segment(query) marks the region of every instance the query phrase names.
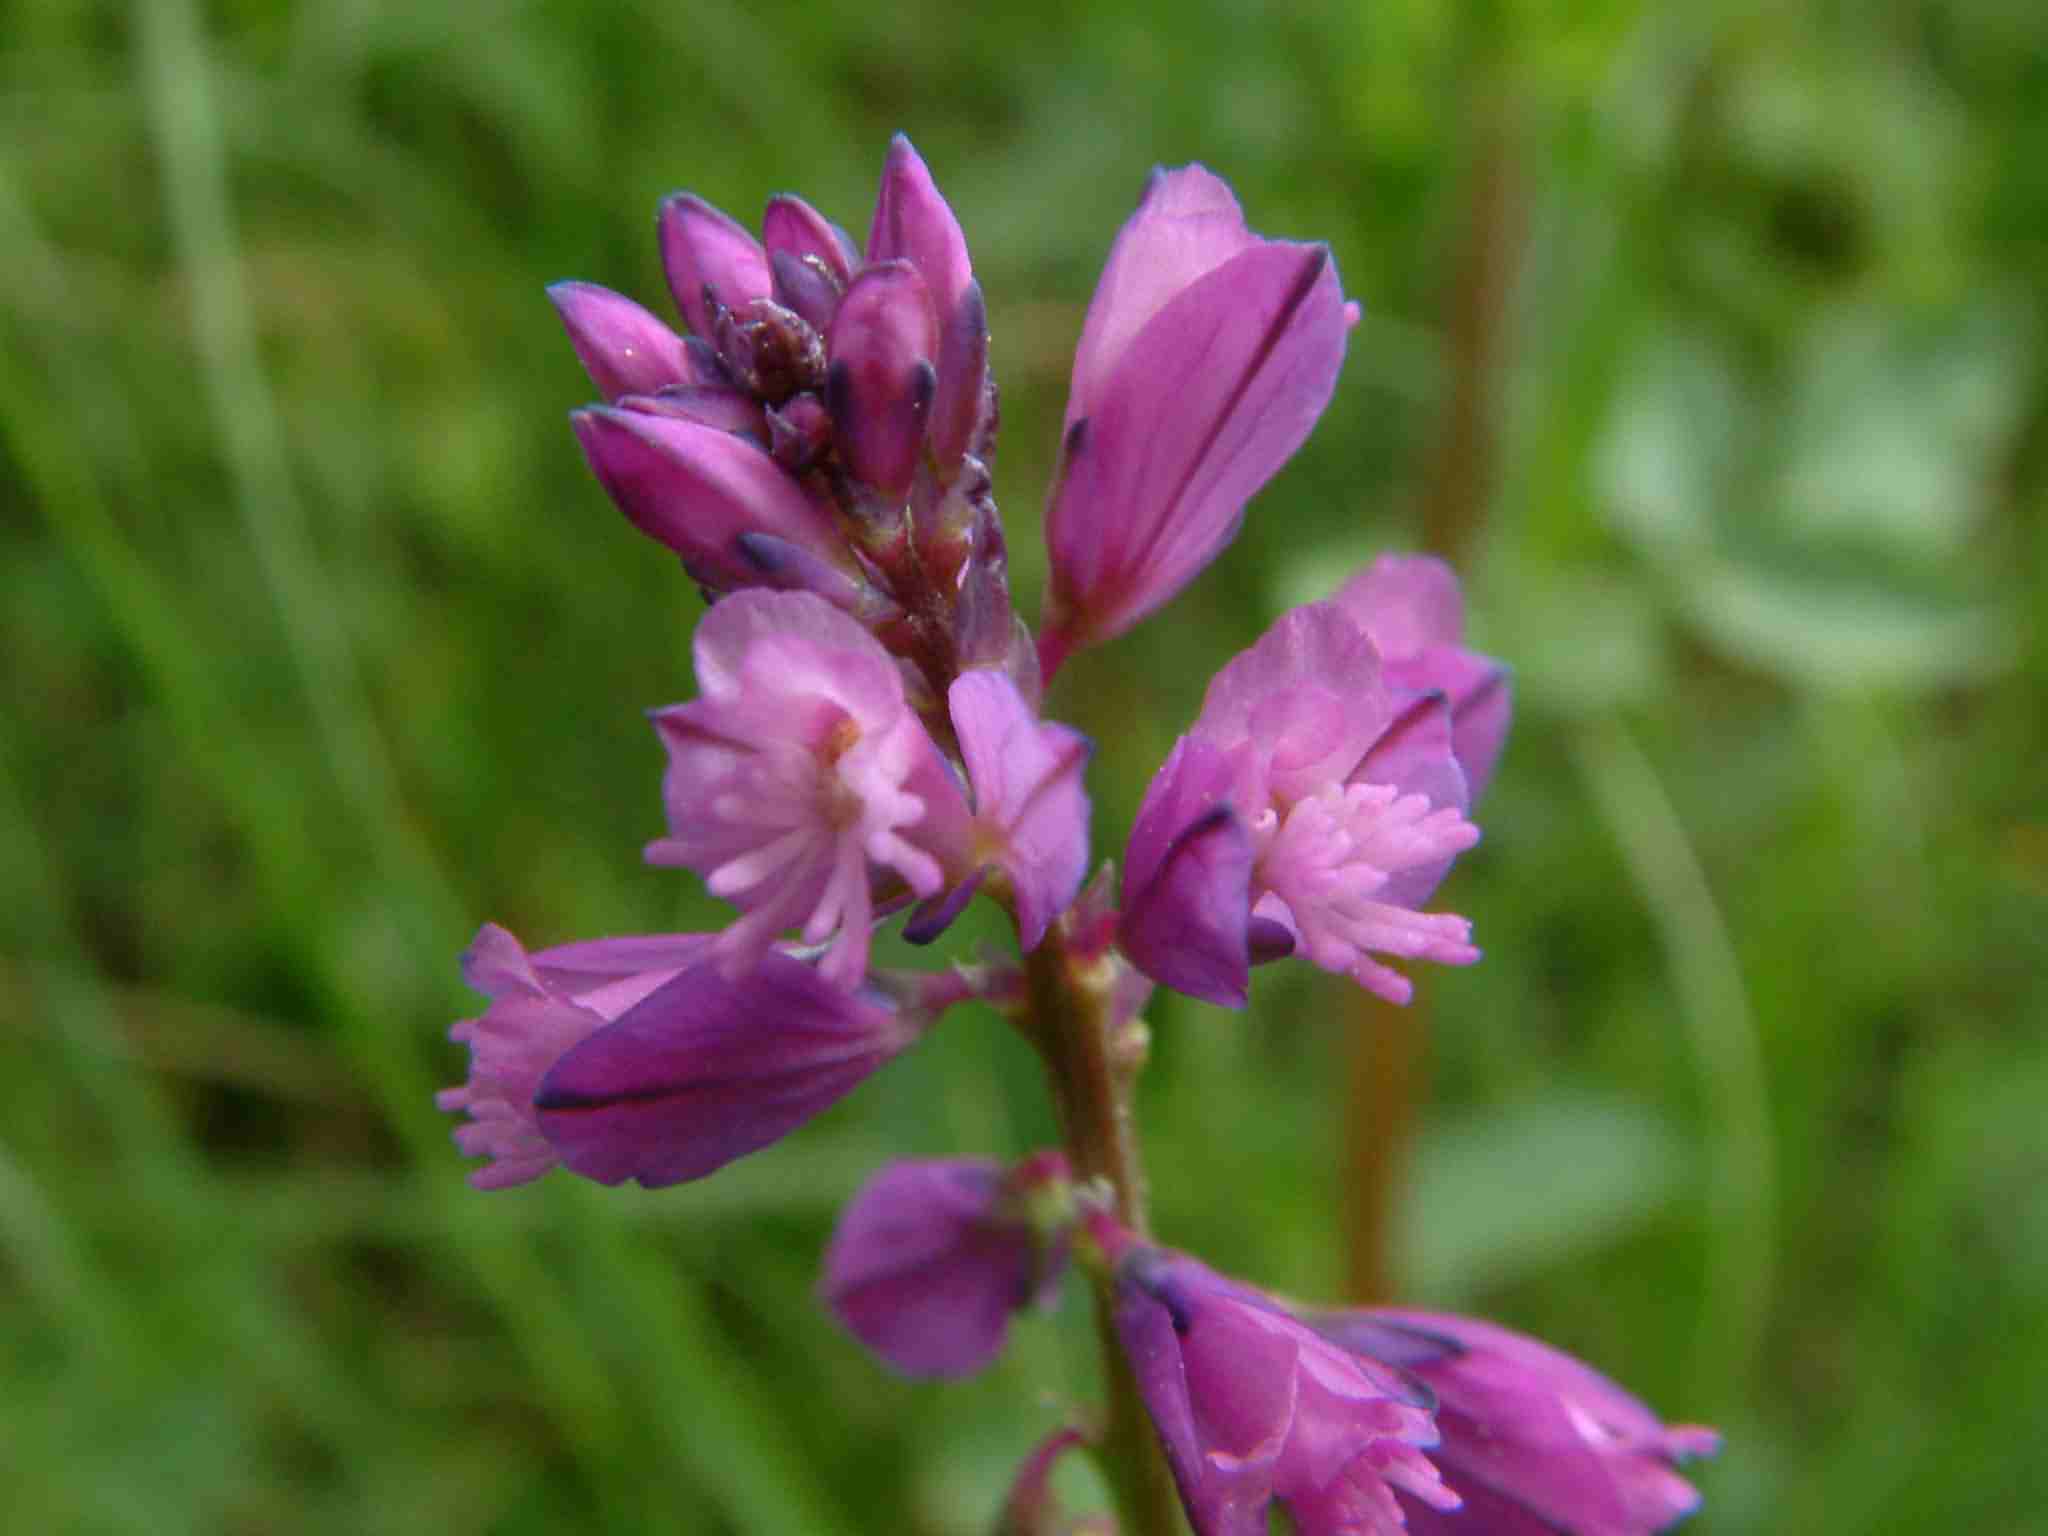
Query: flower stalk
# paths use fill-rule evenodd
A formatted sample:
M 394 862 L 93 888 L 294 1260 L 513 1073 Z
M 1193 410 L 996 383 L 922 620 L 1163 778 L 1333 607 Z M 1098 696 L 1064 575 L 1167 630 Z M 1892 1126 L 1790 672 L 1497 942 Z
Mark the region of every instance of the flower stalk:
M 1027 1011 L 1018 1023 L 1044 1059 L 1068 1158 L 1077 1181 L 1106 1184 L 1117 1220 L 1136 1235 L 1146 1234 L 1145 1187 L 1132 1094 L 1145 1049 L 1145 1027 L 1137 1017 L 1120 1018 L 1119 956 L 1107 949 L 1094 952 L 1076 944 L 1072 916 L 1055 923 L 1026 963 Z M 1123 1536 L 1178 1536 L 1183 1529 L 1175 1487 L 1114 1324 L 1114 1281 L 1104 1266 L 1090 1266 L 1091 1286 L 1106 1387 L 1102 1432 L 1092 1448 L 1113 1491 Z

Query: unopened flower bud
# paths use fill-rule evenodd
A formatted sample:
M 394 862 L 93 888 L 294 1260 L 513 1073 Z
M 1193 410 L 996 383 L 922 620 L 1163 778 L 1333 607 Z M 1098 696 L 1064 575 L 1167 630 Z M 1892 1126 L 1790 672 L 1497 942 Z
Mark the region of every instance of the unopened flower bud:
M 673 296 L 690 329 L 700 337 L 711 338 L 715 305 L 734 310 L 771 293 L 772 284 L 766 253 L 752 235 L 730 217 L 693 194 L 676 194 L 664 201 L 658 213 L 658 231 L 664 265 Z
M 771 254 L 816 261 L 830 275 L 839 291 L 844 289 L 861 263 L 858 250 L 846 232 L 799 197 L 783 194 L 769 198 L 763 217 L 763 243 Z
M 667 387 L 698 382 L 686 341 L 638 303 L 595 284 L 566 280 L 548 289 L 578 356 L 598 390 L 608 402 L 629 394 L 649 394 Z
M 926 284 L 915 268 L 903 261 L 867 267 L 848 288 L 828 335 L 829 369 L 824 397 L 834 421 L 842 457 L 852 475 L 887 501 L 900 502 L 908 492 L 921 451 L 937 378 L 931 361 L 938 340 Z

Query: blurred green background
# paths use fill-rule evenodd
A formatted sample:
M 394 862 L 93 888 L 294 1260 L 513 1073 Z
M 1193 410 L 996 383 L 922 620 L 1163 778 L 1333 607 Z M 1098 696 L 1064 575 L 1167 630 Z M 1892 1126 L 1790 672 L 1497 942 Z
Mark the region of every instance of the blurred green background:
M 573 275 L 656 300 L 655 200 L 685 186 L 746 217 L 789 188 L 861 231 L 888 134 L 909 131 L 962 217 L 990 303 L 1006 421 L 998 477 L 1026 613 L 1044 581 L 1036 527 L 1073 340 L 1105 247 L 1153 163 L 1200 159 L 1231 178 L 1261 231 L 1329 241 L 1366 316 L 1319 434 L 1257 505 L 1234 552 L 1167 614 L 1064 676 L 1054 705 L 1097 736 L 1096 818 L 1106 854 L 1216 664 L 1376 549 L 1431 544 L 1458 552 L 1480 642 L 1517 667 L 1518 729 L 1445 903 L 1474 917 L 1487 961 L 1428 981 L 1425 1012 L 1391 1025 L 1297 966 L 1264 974 L 1248 1017 L 1162 999 L 1143 1115 L 1162 1234 L 1255 1281 L 1341 1296 L 1360 1153 L 1402 1096 L 1346 1094 L 1363 1030 L 1400 1030 L 1422 1096 L 1385 1255 L 1405 1300 L 1491 1314 L 1575 1350 L 1676 1416 L 1724 1427 L 1699 1533 L 2047 1531 L 2048 803 L 2048 10 L 2034 1 L 1295 5 L 1169 0 L 1007 7 L 353 0 L 13 0 L 0 27 L 0 1018 L 0 1526 L 13 1533 L 979 1532 L 1025 1448 L 1093 1387 L 1083 1309 L 1025 1323 L 999 1369 L 959 1388 L 889 1379 L 816 1311 L 809 1294 L 837 1203 L 890 1155 L 1022 1151 L 1050 1129 L 1027 1055 L 992 1017 L 964 1017 L 805 1132 L 696 1188 L 608 1192 L 562 1178 L 489 1198 L 470 1191 L 430 1093 L 459 1075 L 457 954 L 485 917 L 535 942 L 718 922 L 685 875 L 643 867 L 662 762 L 639 711 L 684 695 L 697 597 L 588 479 L 563 415 L 590 391 L 540 290 Z

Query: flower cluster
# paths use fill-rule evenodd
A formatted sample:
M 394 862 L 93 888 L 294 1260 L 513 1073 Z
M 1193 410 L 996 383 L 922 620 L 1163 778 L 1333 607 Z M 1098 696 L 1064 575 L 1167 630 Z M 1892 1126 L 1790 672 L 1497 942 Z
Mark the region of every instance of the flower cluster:
M 1145 1239 L 1132 1199 L 1127 1097 L 1152 984 L 1243 1007 L 1253 965 L 1295 954 L 1399 1003 L 1413 987 L 1388 961 L 1474 962 L 1469 923 L 1423 906 L 1478 833 L 1470 811 L 1498 761 L 1510 714 L 1505 669 L 1466 647 L 1457 579 L 1435 559 L 1389 556 L 1279 622 L 1222 670 L 1145 795 L 1120 868 L 1089 883 L 1088 741 L 1040 711 L 1045 685 L 1077 648 L 1108 642 L 1166 603 L 1230 543 L 1250 498 L 1287 462 L 1329 402 L 1356 316 L 1327 249 L 1253 234 L 1226 184 L 1199 167 L 1156 172 L 1114 245 L 1080 337 L 1045 527 L 1052 580 L 1036 635 L 1016 616 L 990 470 L 998 422 L 987 313 L 960 227 L 915 150 L 892 144 L 864 246 L 797 197 L 771 198 L 757 235 L 690 194 L 663 203 L 658 235 L 682 333 L 626 297 L 580 282 L 550 292 L 601 402 L 571 417 L 595 477 L 635 527 L 675 552 L 712 604 L 694 635 L 695 697 L 652 714 L 667 764 L 653 863 L 692 870 L 734 913 L 722 932 L 599 939 L 531 952 L 487 925 L 464 962 L 489 1008 L 451 1031 L 471 1052 L 468 1081 L 440 1095 L 483 1189 L 523 1184 L 557 1166 L 605 1184 L 667 1185 L 704 1177 L 820 1115 L 969 999 L 1004 1010 L 1043 1052 L 1063 1109 L 1069 1146 L 1011 1164 L 969 1159 L 885 1167 L 846 1210 L 825 1259 L 822 1300 L 859 1340 L 907 1375 L 963 1376 L 996 1358 L 1015 1313 L 1048 1298 L 1069 1266 L 1087 1267 L 1187 1514 L 1200 1536 L 1252 1536 L 1276 1503 L 1310 1536 L 1394 1530 L 1648 1536 L 1692 1506 L 1672 1463 L 1713 1448 L 1705 1431 L 1670 1429 L 1585 1367 L 1489 1324 L 1411 1313 L 1304 1314 Z M 932 943 L 976 897 L 1009 915 L 1020 955 L 918 972 L 873 965 L 872 933 L 899 916 L 912 942 Z M 1018 1533 L 1113 1529 L 1058 1513 L 1046 1474 L 1059 1455 L 1098 1436 L 1069 1424 L 1027 1461 L 1003 1520 Z M 1092 1098 L 1062 1080 L 1076 1061 L 1108 1064 Z

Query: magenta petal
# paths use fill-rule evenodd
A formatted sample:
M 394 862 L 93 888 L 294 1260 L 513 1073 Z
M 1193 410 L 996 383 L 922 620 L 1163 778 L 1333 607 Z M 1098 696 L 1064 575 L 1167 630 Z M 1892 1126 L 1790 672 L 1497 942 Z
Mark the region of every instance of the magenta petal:
M 842 991 L 797 960 L 770 953 L 755 970 L 733 981 L 710 963 L 685 972 L 568 1052 L 545 1076 L 534 1099 L 541 1131 L 565 1166 L 600 1183 L 615 1184 L 630 1178 L 652 1188 L 700 1178 L 780 1138 L 835 1103 L 912 1042 L 915 1031 L 891 1009 L 862 993 Z
M 1413 693 L 1442 692 L 1449 702 L 1455 750 L 1474 802 L 1492 777 L 1510 722 L 1511 705 L 1508 672 L 1500 663 L 1463 647 L 1464 607 L 1458 580 L 1448 563 L 1431 556 L 1382 556 L 1348 580 L 1332 599 L 1368 631 L 1383 656 L 1390 685 Z
M 693 194 L 676 194 L 663 201 L 658 214 L 659 242 L 669 285 L 681 313 L 694 334 L 707 338 L 712 335 L 713 302 L 730 310 L 771 294 L 772 282 L 766 253 L 750 233 L 730 217 Z
M 964 236 L 948 204 L 938 191 L 926 165 L 903 134 L 895 136 L 886 158 L 866 253 L 869 265 L 901 260 L 914 265 L 928 287 L 936 314 L 952 315 L 973 275 Z
M 1399 688 L 1442 693 L 1450 709 L 1453 748 L 1465 776 L 1472 801 L 1476 801 L 1489 783 L 1500 756 L 1511 721 L 1512 704 L 1510 674 L 1505 666 L 1484 655 L 1454 646 L 1433 646 L 1387 665 L 1387 680 Z
M 1212 678 L 1193 731 L 1227 749 L 1248 741 L 1265 766 L 1267 788 L 1274 797 L 1292 801 L 1322 785 L 1343 779 L 1387 727 L 1393 712 L 1374 645 L 1353 619 L 1331 603 L 1313 603 L 1286 612 L 1252 647 L 1233 658 Z
M 758 580 L 736 547 L 738 536 L 749 531 L 766 533 L 838 563 L 845 560 L 843 544 L 831 518 L 769 456 L 743 439 L 698 422 L 595 407 L 572 415 L 571 419 L 592 468 L 618 506 L 642 532 L 677 551 L 697 578 L 721 589 L 749 585 Z
M 1448 563 L 1434 556 L 1384 555 L 1349 579 L 1332 598 L 1365 626 L 1386 658 L 1408 657 L 1430 646 L 1460 644 L 1464 632 L 1464 606 L 1458 577 Z
M 1156 167 L 1148 179 L 1137 209 L 1118 233 L 1093 296 L 1075 356 L 1063 430 L 1091 412 L 1125 348 L 1163 306 L 1203 276 L 1260 240 L 1246 226 L 1240 207 L 1227 184 L 1201 166 L 1189 166 L 1171 172 Z
M 1246 250 L 1208 273 L 1161 308 L 1127 346 L 1086 416 L 1075 419 L 1066 436 L 1062 472 L 1046 521 L 1055 582 L 1046 649 L 1055 656 L 1076 643 L 1117 636 L 1174 596 L 1228 544 L 1241 524 L 1245 504 L 1301 445 L 1330 398 L 1345 350 L 1345 305 L 1327 248 L 1268 242 Z
M 1012 1314 L 1037 1300 L 1057 1277 L 1063 1255 L 1043 1255 L 1034 1228 L 1005 1209 L 1007 1193 L 1003 1166 L 985 1159 L 894 1163 L 877 1174 L 844 1211 L 827 1253 L 821 1293 L 828 1308 L 861 1341 L 895 1368 L 909 1376 L 956 1378 L 974 1373 L 993 1361 L 1004 1343 Z
M 853 474 L 889 499 L 899 500 L 907 493 L 919 456 L 937 378 L 931 361 L 938 338 L 926 285 L 913 266 L 899 262 L 866 268 L 849 288 L 835 316 L 827 340 L 829 363 L 825 400 L 837 428 L 842 451 Z
M 710 935 L 666 935 L 591 941 L 529 955 L 515 937 L 499 926 L 486 924 L 463 957 L 464 979 L 492 1000 L 484 1015 L 455 1024 L 449 1036 L 468 1047 L 471 1060 L 466 1081 L 435 1096 L 438 1108 L 467 1116 L 453 1136 L 463 1154 L 491 1159 L 469 1177 L 477 1188 L 498 1189 L 531 1181 L 555 1166 L 558 1157 L 540 1132 L 532 1099 L 542 1078 L 565 1053 L 674 976 L 677 968 L 712 942 Z
M 1236 768 L 1224 754 L 1199 738 L 1183 736 L 1150 787 L 1134 827 L 1126 855 L 1119 943 L 1133 962 L 1150 977 L 1187 994 L 1234 1008 L 1245 1005 L 1249 989 L 1249 892 L 1254 853 L 1249 833 L 1227 796 Z
M 1064 725 L 1039 721 L 1008 676 L 987 668 L 964 672 L 949 689 L 949 708 L 974 796 L 976 821 L 1003 850 L 999 860 L 1015 894 L 1020 945 L 1027 953 L 1037 947 L 1051 921 L 1073 901 L 1087 872 L 1089 804 L 1082 777 L 1092 747 L 1085 737 Z
M 532 970 L 545 984 L 567 993 L 579 993 L 639 975 L 661 971 L 679 971 L 695 965 L 707 955 L 717 936 L 707 933 L 640 935 L 579 941 L 535 952 L 529 957 Z
M 859 266 L 858 254 L 848 234 L 802 199 L 785 193 L 769 198 L 762 222 L 762 241 L 771 255 L 787 255 L 802 261 L 807 258 L 817 261 L 842 290 Z
M 556 307 L 575 350 L 595 386 L 608 402 L 629 394 L 646 394 L 694 380 L 694 369 L 683 338 L 636 302 L 595 284 L 567 280 L 550 286 L 547 292 Z
M 1350 777 L 1355 782 L 1393 786 L 1404 795 L 1423 794 L 1434 809 L 1453 808 L 1463 813 L 1469 806 L 1468 784 L 1455 753 L 1451 713 L 1442 694 L 1425 694 L 1409 701 Z M 1455 854 L 1428 863 L 1411 865 L 1389 872 L 1386 883 L 1373 893 L 1376 900 L 1407 908 L 1419 908 L 1443 880 L 1455 858 Z

